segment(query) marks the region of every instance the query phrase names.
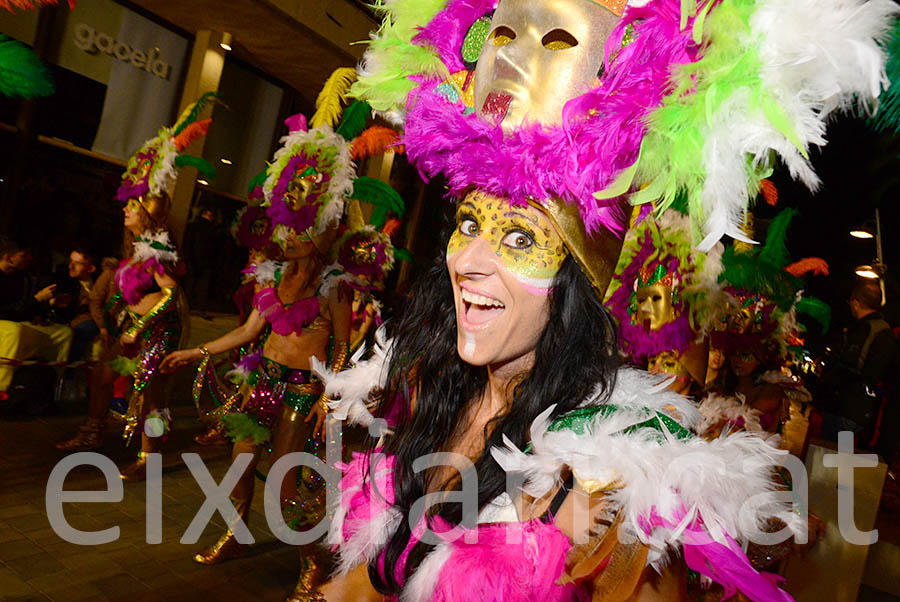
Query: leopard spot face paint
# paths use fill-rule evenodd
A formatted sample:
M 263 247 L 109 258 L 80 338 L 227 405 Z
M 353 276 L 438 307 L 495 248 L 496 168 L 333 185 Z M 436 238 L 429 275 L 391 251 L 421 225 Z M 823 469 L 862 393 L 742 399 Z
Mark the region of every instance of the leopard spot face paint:
M 564 243 L 550 220 L 543 211 L 533 206 L 523 207 L 514 207 L 505 199 L 478 191 L 469 194 L 457 207 L 456 228 L 448 244 L 447 258 L 463 250 L 477 238 L 483 238 L 504 266 L 529 293 L 540 296 L 548 295 L 554 279 L 568 253 Z

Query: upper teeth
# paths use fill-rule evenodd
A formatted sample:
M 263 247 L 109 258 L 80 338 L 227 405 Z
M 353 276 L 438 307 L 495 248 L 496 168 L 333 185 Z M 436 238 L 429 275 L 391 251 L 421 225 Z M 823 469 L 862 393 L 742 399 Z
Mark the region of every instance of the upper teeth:
M 483 296 L 461 288 L 461 296 L 463 301 L 473 304 L 484 306 L 493 306 L 501 308 L 505 307 L 503 303 L 498 300 Z

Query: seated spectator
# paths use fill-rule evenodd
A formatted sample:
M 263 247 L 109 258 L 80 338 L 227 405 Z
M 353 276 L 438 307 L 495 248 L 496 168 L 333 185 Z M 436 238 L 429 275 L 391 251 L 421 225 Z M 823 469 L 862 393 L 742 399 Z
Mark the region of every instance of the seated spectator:
M 35 359 L 51 362 L 60 362 L 67 359 L 73 336 L 72 330 L 68 325 L 55 324 L 39 325 L 31 321 L 47 310 L 55 296 L 56 284 L 52 284 L 34 292 L 33 279 L 28 272 L 31 262 L 30 249 L 6 238 L 0 238 L 0 392 L 6 392 L 12 383 L 15 367 L 6 362 Z
M 96 261 L 92 253 L 82 247 L 78 247 L 70 253 L 68 268 L 68 274 L 71 279 L 67 286 L 69 299 L 63 314 L 73 331 L 73 340 L 69 357 L 70 361 L 83 360 L 86 351 L 100 332 L 99 327 L 92 318 L 89 301 L 94 281 L 94 275 L 96 271 Z

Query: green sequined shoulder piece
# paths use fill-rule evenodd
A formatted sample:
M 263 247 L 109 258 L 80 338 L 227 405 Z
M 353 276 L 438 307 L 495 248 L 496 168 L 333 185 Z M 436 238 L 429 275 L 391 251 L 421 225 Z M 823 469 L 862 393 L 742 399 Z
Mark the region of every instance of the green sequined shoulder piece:
M 572 411 L 554 420 L 548 428 L 549 432 L 565 430 L 570 430 L 576 434 L 582 435 L 591 423 L 598 419 L 598 414 L 600 420 L 610 417 L 620 410 L 618 406 L 611 404 L 603 404 L 584 407 Z M 671 417 L 661 412 L 654 412 L 646 409 L 647 419 L 622 430 L 623 434 L 631 434 L 641 429 L 650 428 L 658 431 L 661 435 L 665 432 L 669 432 L 680 440 L 688 440 L 694 438 L 694 434 Z

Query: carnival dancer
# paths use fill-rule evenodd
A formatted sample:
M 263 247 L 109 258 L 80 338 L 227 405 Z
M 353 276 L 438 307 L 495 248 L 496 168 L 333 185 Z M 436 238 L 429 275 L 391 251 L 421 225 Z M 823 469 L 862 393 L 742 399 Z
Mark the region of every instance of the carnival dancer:
M 712 325 L 710 336 L 712 346 L 723 351 L 727 359 L 724 373 L 712 392 L 734 398 L 739 395 L 746 405 L 760 412 L 759 421 L 763 429 L 780 433 L 791 416 L 805 422 L 802 409 L 812 400 L 799 378 L 785 372 L 789 357 L 802 342 L 799 338 L 803 329 L 797 318 L 798 314 L 805 314 L 818 321 L 826 332 L 830 321 L 830 308 L 820 300 L 802 293 L 804 274 L 828 275 L 828 267 L 824 260 L 813 257 L 791 262 L 785 242 L 788 228 L 797 211 L 785 208 L 770 222 L 763 245 L 742 248 L 730 247 L 724 252 L 719 280 L 722 291 L 720 307 L 711 313 L 719 315 L 708 321 Z M 785 446 L 798 451 L 806 430 L 804 425 L 799 441 L 785 440 Z
M 59 443 L 56 448 L 67 451 L 94 449 L 100 447 L 107 414 L 124 423 L 124 437 L 128 443 L 135 433 L 140 433 L 141 445 L 137 460 L 121 471 L 124 480 L 144 480 L 146 472 L 146 453 L 157 451 L 171 427 L 171 415 L 166 405 L 170 379 L 158 370 L 160 361 L 187 339 L 188 315 L 187 302 L 178 283 L 184 274 L 184 266 L 168 230 L 168 221 L 171 204 L 170 198 L 180 166 L 190 165 L 202 170 L 208 178 L 214 175 L 213 168 L 204 159 L 182 153 L 193 141 L 206 134 L 212 119 L 197 119 L 215 97 L 210 92 L 188 106 L 173 126 L 163 128 L 130 158 L 115 199 L 122 202 L 125 231 L 122 260 L 114 276 L 118 292 L 107 306 L 108 330 L 119 338 L 101 352 L 102 364 L 93 377 L 87 420 L 73 439 Z M 132 388 L 125 412 L 110 410 L 112 381 L 116 378 L 113 366 L 132 375 Z
M 361 192 L 360 180 L 373 180 L 362 177 L 354 181 L 354 199 L 349 202 L 347 216 L 347 230 L 335 243 L 336 261 L 325 270 L 335 276 L 329 279 L 330 286 L 346 286 L 352 292 L 350 349 L 351 353 L 360 347 L 369 332 L 382 325 L 381 303 L 377 296 L 384 288 L 385 281 L 395 263 L 394 248 L 389 231 L 400 223 L 396 219 L 385 223 L 380 231 L 376 226 L 363 221 L 359 203 L 360 198 L 366 198 Z M 373 181 L 395 193 L 393 189 L 377 180 Z
M 625 1 L 551 0 L 452 1 L 387 3 L 383 29 L 374 38 L 354 91 L 387 116 L 404 122 L 405 152 L 425 176 L 445 174 L 450 194 L 459 196 L 455 223 L 441 259 L 418 287 L 389 347 L 347 373 L 327 378 L 326 391 L 340 396 L 334 412 L 368 421 L 373 429 L 389 425 L 377 447 L 347 464 L 329 538 L 342 558 L 337 576 L 319 590 L 325 600 L 400 598 L 407 600 L 673 600 L 682 597 L 683 564 L 667 560 L 670 549 L 680 550 L 687 566 L 755 600 L 790 600 L 789 596 L 751 567 L 738 542 L 751 536 L 737 516 L 749 497 L 772 488 L 769 476 L 779 452 L 761 439 L 738 434 L 704 443 L 687 432 L 698 416 L 685 398 L 661 389 L 658 377 L 617 366 L 614 327 L 601 302 L 618 256 L 625 219 L 618 200 L 634 191 L 633 202 L 661 199 L 661 209 L 683 192 L 705 249 L 727 232 L 739 236 L 739 220 L 775 149 L 807 177 L 806 145 L 820 142 L 824 110 L 858 95 L 868 99 L 879 89 L 882 67 L 877 41 L 897 7 L 889 2 L 761 2 L 733 0 L 711 3 L 652 0 L 625 8 Z M 377 397 L 355 395 L 363 373 L 376 376 Z M 456 468 L 435 463 L 434 452 L 456 453 Z M 769 504 L 758 509 L 756 519 L 778 511 L 790 525 L 798 522 Z M 844 46 L 852 30 L 852 45 L 868 48 L 870 60 Z
M 618 322 L 619 343 L 622 352 L 632 365 L 675 377 L 670 387 L 674 391 L 687 395 L 702 389 L 705 384 L 708 354 L 702 326 L 710 316 L 710 307 L 715 306 L 720 288 L 717 281 L 721 266 L 722 245 L 717 243 L 709 253 L 701 253 L 692 245 L 688 218 L 673 210 L 658 218 L 647 215 L 628 231 L 607 296 L 606 304 Z
M 309 371 L 313 360 L 326 361 L 332 336 L 331 369 L 339 373 L 349 360 L 350 298 L 340 287 L 330 287 L 327 297 L 323 295 L 322 273 L 348 194 L 352 191 L 354 173 L 347 142 L 326 124 L 307 130 L 304 119 L 293 118 L 288 121 L 296 128 L 282 139 L 283 146 L 276 154 L 264 184 L 268 215 L 274 225 L 273 238 L 282 245 L 285 264 L 253 298 L 254 309 L 242 325 L 219 338 L 193 349 L 176 352 L 165 359 L 162 369 L 170 371 L 182 365 L 234 349 L 257 339 L 266 327 L 270 329 L 248 381 L 253 385 L 236 410 L 222 417 L 226 432 L 234 442 L 233 457 L 246 452 L 254 457 L 231 494 L 238 516 L 246 522 L 254 490 L 255 470 L 263 449 L 270 444 L 272 461 L 300 449 L 321 455 L 322 424 L 328 409 L 321 386 Z M 281 485 L 282 506 L 302 524 L 314 524 L 325 513 L 318 483 L 300 480 L 309 490 L 298 499 L 298 469 L 289 470 Z M 194 560 L 203 564 L 214 564 L 245 554 L 246 546 L 239 543 L 230 528 L 216 543 L 195 555 Z M 305 567 L 303 577 L 310 579 L 314 573 Z
M 253 309 L 253 299 L 259 288 L 267 286 L 275 280 L 275 275 L 283 271 L 282 251 L 272 239 L 274 225 L 262 205 L 264 198 L 262 187 L 265 180 L 266 169 L 251 180 L 247 206 L 237 213 L 231 227 L 231 232 L 237 243 L 248 250 L 247 264 L 241 272 L 243 281 L 233 296 L 233 300 L 238 310 L 238 323 L 244 323 Z M 195 403 L 200 412 L 200 399 L 204 387 L 209 380 L 210 394 L 216 406 L 205 416 L 212 419 L 206 429 L 194 437 L 194 441 L 202 445 L 216 445 L 229 443 L 221 416 L 230 411 L 241 396 L 239 389 L 247 384 L 246 379 L 253 371 L 258 362 L 261 341 L 267 333 L 264 329 L 258 338 L 234 350 L 230 358 L 235 367 L 225 376 L 238 391 L 226 392 L 218 383 L 215 364 L 208 364 L 198 371 L 192 391 Z

